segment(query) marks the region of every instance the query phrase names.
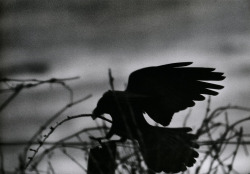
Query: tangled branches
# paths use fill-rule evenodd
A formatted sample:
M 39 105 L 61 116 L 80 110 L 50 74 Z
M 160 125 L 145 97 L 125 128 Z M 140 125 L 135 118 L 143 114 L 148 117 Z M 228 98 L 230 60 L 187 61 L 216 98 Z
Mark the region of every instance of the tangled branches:
M 219 107 L 212 111 L 210 111 L 210 99 L 209 97 L 208 104 L 205 116 L 200 127 L 197 129 L 196 134 L 201 137 L 203 141 L 199 142 L 200 145 L 205 146 L 202 150 L 203 155 L 200 159 L 200 164 L 196 169 L 195 173 L 200 173 L 201 169 L 206 165 L 205 161 L 209 160 L 210 162 L 207 168 L 207 173 L 232 173 L 230 172 L 239 173 L 234 168 L 234 164 L 238 151 L 241 146 L 245 151 L 245 155 L 249 155 L 247 147 L 250 143 L 249 138 L 249 134 L 244 133 L 244 129 L 242 123 L 250 122 L 250 113 L 249 115 L 250 108 L 246 108 L 238 106 L 229 106 Z M 235 122 L 230 123 L 230 119 L 228 113 L 230 110 L 243 111 L 247 113 L 247 115 L 242 117 L 237 115 Z
M 88 138 L 94 135 L 105 135 L 109 128 L 106 123 L 113 121 L 101 116 L 102 122 L 96 122 L 97 126 L 85 128 L 79 131 L 73 133 L 54 142 L 49 142 L 48 138 L 56 131 L 58 127 L 63 127 L 64 123 L 85 117 L 93 116 L 90 114 L 83 114 L 72 116 L 66 116 L 62 119 L 61 117 L 66 110 L 89 99 L 91 95 L 84 96 L 76 101 L 73 96 L 73 91 L 65 82 L 69 80 L 77 79 L 77 77 L 72 78 L 41 80 L 29 79 L 25 80 L 9 79 L 1 79 L 2 86 L 6 85 L 7 87 L 0 90 L 1 93 L 6 92 L 12 92 L 8 98 L 1 104 L 0 111 L 7 107 L 10 103 L 22 90 L 27 89 L 41 85 L 55 83 L 63 86 L 69 93 L 70 97 L 69 102 L 53 115 L 39 128 L 25 145 L 23 152 L 19 156 L 19 167 L 15 168 L 17 173 L 26 173 L 30 172 L 37 173 L 57 173 L 58 167 L 55 162 L 57 156 L 63 156 L 72 163 L 75 164 L 75 168 L 82 173 L 104 172 L 108 170 L 112 173 L 155 173 L 148 169 L 143 159 L 136 141 L 131 141 L 121 142 L 114 140 L 108 140 L 102 143 Z M 244 150 L 246 156 L 248 153 L 248 148 L 250 144 L 250 133 L 245 131 L 244 124 L 249 123 L 250 119 L 250 108 L 246 108 L 238 106 L 224 106 L 211 109 L 209 97 L 205 115 L 200 125 L 195 128 L 194 134 L 200 137 L 198 144 L 201 146 L 199 150 L 200 156 L 195 166 L 184 172 L 185 174 L 192 173 L 240 173 L 235 166 L 235 161 L 239 158 L 238 153 L 240 149 Z M 4 155 L 0 150 L 0 172 L 6 173 L 4 166 Z M 190 118 L 191 113 L 189 113 L 184 120 L 183 125 L 185 126 Z M 92 171 L 95 166 L 99 166 L 98 170 Z M 113 84 L 113 78 L 110 78 L 110 84 Z M 110 71 L 109 76 L 112 77 Z M 2 146 L 5 143 L 1 142 Z

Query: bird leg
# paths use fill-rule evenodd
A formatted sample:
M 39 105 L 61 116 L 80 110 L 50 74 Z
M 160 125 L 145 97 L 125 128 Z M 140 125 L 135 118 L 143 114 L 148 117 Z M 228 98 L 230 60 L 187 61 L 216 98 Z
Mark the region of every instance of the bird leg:
M 122 137 L 118 140 L 110 140 L 110 139 L 113 135 L 114 134 L 111 135 L 109 134 L 110 132 L 104 137 L 98 137 L 90 136 L 88 137 L 92 140 L 98 141 L 97 142 L 102 145 L 103 141 L 102 143 L 102 140 L 107 140 L 111 142 L 111 141 L 114 142 L 124 143 L 127 139 L 128 138 Z
M 90 139 L 93 140 L 97 141 L 99 144 L 102 144 L 102 140 L 107 138 L 105 137 L 99 137 L 89 136 Z
M 111 138 L 115 133 L 114 127 L 112 125 L 109 131 L 106 135 L 106 139 L 111 139 Z M 120 136 L 122 137 L 118 140 L 113 140 L 111 141 L 123 143 L 127 140 L 127 138 Z
M 112 130 L 112 128 L 106 135 L 105 137 L 98 137 L 90 136 L 88 137 L 92 140 L 98 141 L 101 145 L 102 144 L 102 140 L 106 140 L 104 139 L 108 140 L 111 139 L 111 138 L 114 134 Z

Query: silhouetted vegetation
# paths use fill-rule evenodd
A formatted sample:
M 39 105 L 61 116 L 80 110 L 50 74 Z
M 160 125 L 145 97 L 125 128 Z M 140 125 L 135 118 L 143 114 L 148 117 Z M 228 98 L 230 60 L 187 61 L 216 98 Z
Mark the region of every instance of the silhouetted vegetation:
M 60 126 L 63 130 L 63 124 L 75 119 L 92 116 L 92 114 L 83 114 L 72 116 L 65 116 L 64 112 L 73 106 L 84 102 L 92 96 L 88 95 L 76 100 L 73 96 L 73 91 L 67 83 L 70 80 L 78 79 L 74 77 L 70 78 L 56 79 L 54 78 L 47 80 L 28 79 L 24 80 L 16 79 L 1 79 L 1 94 L 6 93 L 10 93 L 6 100 L 1 102 L 0 112 L 11 104 L 11 101 L 24 90 L 28 90 L 39 85 L 55 83 L 63 86 L 69 94 L 69 102 L 53 115 L 42 125 L 38 129 L 30 139 L 30 141 L 25 143 L 25 147 L 23 153 L 19 154 L 19 164 L 14 171 L 9 171 L 4 168 L 4 156 L 1 146 L 6 145 L 5 142 L 1 142 L 0 151 L 0 173 L 57 173 L 53 158 L 62 154 L 70 161 L 76 164 L 82 171 L 82 173 L 93 173 L 93 167 L 96 168 L 94 172 L 105 173 L 155 173 L 147 168 L 142 155 L 137 141 L 133 140 L 128 140 L 124 142 L 113 140 L 100 141 L 90 138 L 97 134 L 105 135 L 109 129 L 107 123 L 112 121 L 101 116 L 103 122 L 96 121 L 97 126 L 85 128 L 70 135 L 66 136 L 55 142 L 46 141 Z M 243 125 L 250 122 L 250 108 L 228 105 L 222 106 L 212 109 L 210 105 L 211 102 L 209 97 L 207 104 L 206 112 L 200 125 L 194 128 L 192 133 L 200 137 L 197 142 L 200 146 L 198 151 L 200 155 L 197 159 L 197 163 L 192 167 L 182 173 L 240 173 L 234 168 L 235 161 L 239 158 L 238 153 L 241 148 L 247 156 L 250 142 L 249 133 L 244 131 Z M 188 126 L 188 122 L 193 113 L 188 113 L 183 122 L 183 127 Z M 73 155 L 75 151 L 83 155 L 80 159 Z M 235 112 L 230 111 L 242 111 L 239 115 L 235 116 Z M 111 87 L 113 89 L 113 79 L 110 77 Z M 8 146 L 14 145 L 15 142 L 8 144 Z M 95 166 L 99 166 L 98 170 Z

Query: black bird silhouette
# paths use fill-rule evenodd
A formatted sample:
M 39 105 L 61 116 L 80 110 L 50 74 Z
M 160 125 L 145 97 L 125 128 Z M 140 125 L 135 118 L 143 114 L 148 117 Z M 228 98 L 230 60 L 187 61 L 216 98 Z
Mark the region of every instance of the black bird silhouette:
M 198 154 L 194 149 L 199 147 L 194 141 L 198 138 L 190 133 L 191 129 L 187 127 L 181 128 L 167 128 L 152 126 L 148 124 L 142 113 L 147 113 L 154 121 L 164 126 L 169 125 L 174 113 L 195 105 L 194 101 L 201 101 L 205 99 L 204 95 L 216 95 L 219 93 L 213 90 L 218 90 L 223 88 L 223 86 L 203 81 L 220 81 L 224 79 L 223 73 L 218 72 L 214 72 L 215 68 L 193 67 L 185 67 L 193 63 L 191 62 L 181 62 L 153 67 L 148 67 L 137 70 L 130 74 L 127 87 L 125 91 L 107 91 L 98 102 L 96 107 L 93 112 L 94 118 L 106 113 L 112 117 L 112 125 L 109 132 L 105 137 L 109 139 L 115 134 L 120 136 L 124 139 L 134 139 L 138 141 L 145 161 L 149 168 L 156 172 L 175 172 L 185 171 L 187 167 L 191 167 L 196 161 Z

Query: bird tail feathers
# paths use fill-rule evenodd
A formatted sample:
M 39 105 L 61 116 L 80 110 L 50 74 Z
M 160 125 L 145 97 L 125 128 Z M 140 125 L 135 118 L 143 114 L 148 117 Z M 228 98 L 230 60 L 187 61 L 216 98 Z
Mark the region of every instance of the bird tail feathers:
M 151 127 L 150 132 L 143 138 L 143 142 L 139 142 L 144 159 L 149 168 L 150 168 L 157 172 L 172 172 L 176 173 L 182 171 L 186 171 L 187 167 L 191 167 L 197 161 L 194 159 L 198 157 L 198 153 L 194 149 L 199 147 L 195 141 L 198 137 L 193 134 L 189 133 L 192 129 L 190 128 L 169 128 Z

